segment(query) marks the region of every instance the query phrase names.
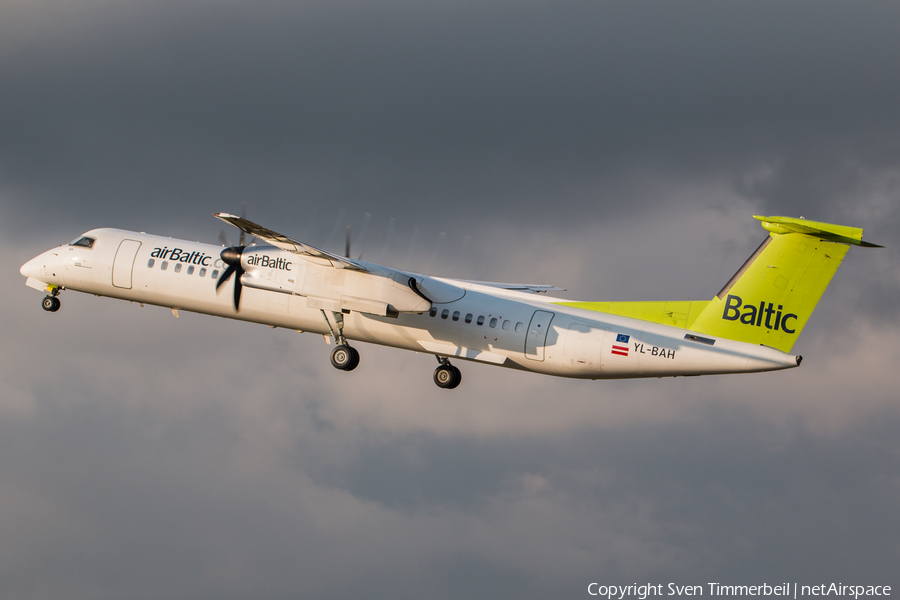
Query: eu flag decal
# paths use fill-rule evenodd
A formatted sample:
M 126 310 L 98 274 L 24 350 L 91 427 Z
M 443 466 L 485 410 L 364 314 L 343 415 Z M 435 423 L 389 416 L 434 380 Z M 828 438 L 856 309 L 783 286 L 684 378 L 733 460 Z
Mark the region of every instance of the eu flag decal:
M 629 335 L 622 334 L 618 334 L 615 342 L 612 346 L 611 353 L 617 355 L 624 356 L 628 357 L 628 343 L 630 339 Z

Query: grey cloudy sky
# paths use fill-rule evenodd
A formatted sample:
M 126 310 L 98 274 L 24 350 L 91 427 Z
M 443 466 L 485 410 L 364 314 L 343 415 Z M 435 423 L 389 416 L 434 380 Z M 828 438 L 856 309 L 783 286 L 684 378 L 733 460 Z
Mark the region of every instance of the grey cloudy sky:
M 4 254 L 0 359 L 0 595 L 4 598 L 585 598 L 588 583 L 849 582 L 898 586 L 900 475 L 900 324 L 900 8 L 893 3 L 784 2 L 219 2 L 10 0 L 0 5 L 0 229 Z M 863 227 L 882 250 L 852 249 L 795 349 L 806 357 L 800 370 L 762 375 L 645 381 L 577 382 L 465 364 L 463 386 L 449 395 L 430 382 L 434 358 L 364 345 L 360 369 L 346 375 L 331 369 L 322 339 L 240 323 L 68 293 L 58 314 L 45 314 L 17 271 L 29 257 L 96 226 L 112 226 L 215 242 L 221 226 L 210 213 L 238 210 L 245 201 L 252 219 L 312 243 L 341 248 L 343 225 L 351 224 L 364 257 L 407 268 L 473 278 L 557 284 L 575 299 L 704 299 L 713 296 L 764 236 L 752 214 L 784 214 Z M 364 213 L 373 215 L 363 241 Z M 397 232 L 386 245 L 390 218 Z

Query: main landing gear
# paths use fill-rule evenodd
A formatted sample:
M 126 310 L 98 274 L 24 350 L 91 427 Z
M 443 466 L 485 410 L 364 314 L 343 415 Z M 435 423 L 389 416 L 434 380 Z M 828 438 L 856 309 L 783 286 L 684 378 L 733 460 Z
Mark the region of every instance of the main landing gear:
M 354 348 L 346 344 L 342 344 L 335 347 L 331 354 L 331 363 L 335 368 L 346 371 L 351 371 L 358 366 L 360 358 L 358 351 Z
M 332 312 L 333 317 L 337 326 L 337 333 L 336 333 L 325 311 L 321 310 L 324 319 L 331 334 L 332 339 L 336 345 L 331 354 L 330 360 L 333 366 L 338 369 L 346 371 L 351 371 L 358 366 L 360 359 L 358 351 L 349 345 L 346 339 L 343 335 L 343 314 L 340 312 Z
M 449 360 L 445 357 L 436 357 L 440 364 L 435 370 L 433 376 L 434 381 L 437 386 L 444 389 L 455 389 L 461 382 L 462 376 L 460 370 L 456 367 L 450 364 Z
M 352 371 L 359 365 L 360 356 L 357 350 L 350 346 L 343 334 L 343 328 L 344 324 L 343 313 L 331 310 L 334 325 L 324 309 L 319 309 L 331 335 L 331 339 L 336 344 L 330 355 L 331 364 L 336 368 L 345 371 Z M 462 377 L 460 370 L 456 367 L 451 365 L 447 357 L 436 356 L 439 366 L 434 370 L 433 378 L 436 385 L 443 389 L 454 389 L 461 383 Z
M 54 312 L 58 311 L 61 305 L 59 298 L 55 295 L 49 295 L 44 297 L 42 301 L 42 308 L 46 311 L 50 312 Z

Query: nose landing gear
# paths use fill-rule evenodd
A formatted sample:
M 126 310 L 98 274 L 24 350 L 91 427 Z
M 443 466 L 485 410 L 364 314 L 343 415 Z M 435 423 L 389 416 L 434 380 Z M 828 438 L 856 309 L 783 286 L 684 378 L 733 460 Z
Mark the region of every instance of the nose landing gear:
M 449 360 L 445 357 L 437 357 L 439 365 L 435 370 L 433 376 L 434 381 L 437 386 L 444 389 L 455 389 L 461 382 L 462 376 L 460 370 L 456 367 L 450 364 Z
M 42 301 L 42 308 L 46 311 L 50 312 L 54 312 L 58 311 L 61 305 L 59 298 L 54 295 L 49 295 L 44 297 Z

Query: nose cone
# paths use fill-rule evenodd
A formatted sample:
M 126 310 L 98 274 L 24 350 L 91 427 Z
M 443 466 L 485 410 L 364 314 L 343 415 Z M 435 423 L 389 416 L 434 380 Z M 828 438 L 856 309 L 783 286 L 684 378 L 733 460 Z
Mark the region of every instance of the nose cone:
M 27 278 L 39 279 L 41 274 L 42 260 L 43 255 L 34 258 L 25 263 L 20 269 L 20 273 Z

